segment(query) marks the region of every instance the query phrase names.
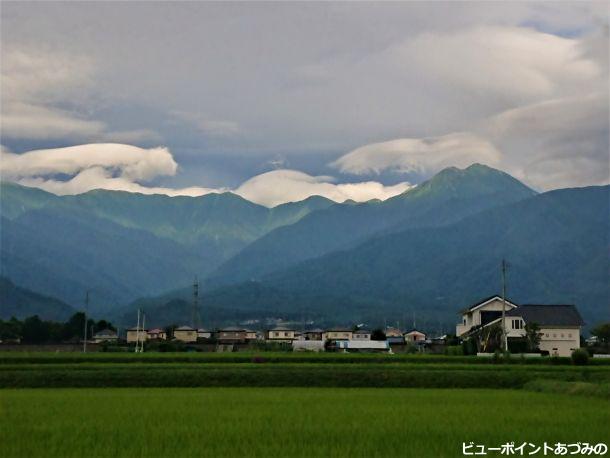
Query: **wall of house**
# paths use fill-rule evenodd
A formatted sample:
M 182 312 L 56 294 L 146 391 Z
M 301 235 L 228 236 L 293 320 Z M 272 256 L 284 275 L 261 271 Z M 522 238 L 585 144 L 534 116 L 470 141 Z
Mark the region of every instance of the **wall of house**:
M 369 333 L 360 333 L 354 332 L 352 338 L 352 340 L 367 341 L 371 340 L 371 334 Z
M 557 327 L 553 328 L 541 328 L 541 334 L 540 349 L 544 351 L 548 351 L 551 356 L 570 356 L 573 350 L 580 348 L 580 329 L 576 327 L 568 328 L 562 328 Z
M 350 331 L 328 331 L 326 332 L 325 333 L 325 340 L 351 340 L 352 338 L 352 332 Z
M 137 332 L 134 330 L 128 330 L 127 333 L 126 338 L 128 343 L 135 343 L 136 341 L 137 336 Z M 146 332 L 144 331 L 140 331 L 139 333 L 139 337 L 140 341 L 144 340 L 144 341 L 148 339 Z
M 467 332 L 473 327 L 481 324 L 481 311 L 502 311 L 503 305 L 502 300 L 497 298 L 471 312 L 466 313 L 462 315 L 462 323 L 459 323 L 456 327 L 456 335 L 459 336 Z M 508 311 L 514 308 L 509 304 L 507 302 L 505 310 Z
M 295 338 L 295 331 L 291 330 L 281 330 L 277 331 L 271 330 L 272 331 L 268 331 L 268 340 L 284 340 L 288 339 L 290 340 Z
M 174 333 L 174 338 L 177 340 L 184 342 L 196 342 L 197 338 L 197 334 L 195 330 L 189 331 L 181 331 L 175 330 Z

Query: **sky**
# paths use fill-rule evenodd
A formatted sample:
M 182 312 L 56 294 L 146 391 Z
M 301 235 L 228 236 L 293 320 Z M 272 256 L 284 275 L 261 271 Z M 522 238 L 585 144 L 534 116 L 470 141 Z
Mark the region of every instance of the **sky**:
M 451 2 L 357 3 L 37 2 L 1 2 L 1 134 L 0 171 L 3 179 L 61 194 L 75 194 L 98 188 L 173 195 L 198 195 L 229 190 L 267 207 L 320 194 L 337 201 L 384 199 L 405 191 L 448 166 L 465 167 L 476 162 L 502 169 L 538 191 L 609 183 L 609 12 L 605 2 Z

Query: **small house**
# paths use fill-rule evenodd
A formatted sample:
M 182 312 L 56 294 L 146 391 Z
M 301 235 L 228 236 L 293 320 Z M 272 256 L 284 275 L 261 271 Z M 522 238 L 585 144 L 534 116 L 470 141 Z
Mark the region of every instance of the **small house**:
M 140 328 L 136 327 L 126 329 L 126 339 L 127 343 L 135 343 L 139 340 L 141 342 L 147 340 L 147 329 Z
M 147 332 L 147 338 L 150 340 L 166 340 L 167 336 L 165 330 L 159 328 L 155 328 L 148 331 Z
M 266 332 L 266 337 L 267 341 L 274 342 L 285 342 L 290 343 L 296 339 L 296 330 L 285 327 L 276 327 Z
M 216 334 L 217 340 L 219 344 L 228 344 L 243 343 L 247 341 L 249 331 L 243 328 L 239 327 L 229 326 L 231 327 L 222 328 L 218 330 Z
M 409 331 L 404 333 L 404 338 L 405 342 L 412 343 L 421 343 L 425 342 L 426 338 L 426 334 L 416 329 L 413 329 Z
M 212 336 L 212 331 L 203 328 L 199 328 L 198 330 L 197 328 L 197 338 L 200 339 L 210 339 Z
M 332 328 L 324 332 L 324 340 L 352 340 L 353 332 L 351 328 L 338 327 Z
M 182 326 L 174 329 L 174 339 L 182 342 L 189 343 L 193 343 L 197 341 L 197 331 L 191 327 L 187 326 Z
M 318 329 L 313 329 L 305 331 L 303 333 L 304 340 L 309 341 L 321 341 L 323 340 L 324 330 L 317 328 Z
M 114 331 L 109 329 L 105 329 L 98 332 L 94 334 L 93 339 L 94 343 L 111 342 L 117 342 L 118 340 L 118 334 Z

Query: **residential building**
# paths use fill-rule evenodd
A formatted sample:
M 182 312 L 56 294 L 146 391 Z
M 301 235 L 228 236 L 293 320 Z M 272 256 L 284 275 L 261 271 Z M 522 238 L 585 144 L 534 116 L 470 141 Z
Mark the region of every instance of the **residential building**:
M 570 356 L 573 350 L 580 348 L 580 332 L 584 323 L 578 311 L 574 305 L 544 305 L 524 304 L 506 313 L 506 326 L 508 338 L 519 337 L 526 337 L 525 326 L 529 323 L 536 323 L 540 328 L 540 343 L 539 347 L 541 351 L 548 351 L 550 356 Z
M 581 329 L 584 323 L 575 305 L 535 304 L 518 305 L 513 302 L 506 301 L 505 316 L 505 326 L 510 346 L 510 339 L 524 339 L 527 335 L 526 328 L 527 324 L 536 324 L 539 328 L 540 339 L 539 350 L 548 352 L 551 356 L 570 356 L 572 351 L 580 347 L 580 337 Z M 473 336 L 491 326 L 502 325 L 502 299 L 497 295 L 477 303 L 462 311 L 462 322 L 455 327 L 459 337 Z
M 483 326 L 501 317 L 503 306 L 506 312 L 518 307 L 507 299 L 504 306 L 501 296 L 494 295 L 476 303 L 465 309 L 460 312 L 462 316 L 462 322 L 456 326 L 456 336 L 461 336 L 478 326 Z
M 276 342 L 286 342 L 290 343 L 294 340 L 296 340 L 295 331 L 296 330 L 285 327 L 280 326 L 267 331 L 266 336 L 267 341 Z
M 370 330 L 362 329 L 358 329 L 352 332 L 352 340 L 363 341 L 370 341 L 371 339 L 371 332 Z
M 126 339 L 127 343 L 135 343 L 139 338 L 139 341 L 143 341 L 147 340 L 147 329 L 133 327 L 126 330 Z
M 193 343 L 197 341 L 197 331 L 189 326 L 182 326 L 175 329 L 173 335 L 174 333 L 174 339 L 180 341 L 187 343 Z
M 413 329 L 409 331 L 404 333 L 404 338 L 405 342 L 414 343 L 423 343 L 426 339 L 426 334 L 416 329 Z
M 248 338 L 248 334 L 252 332 L 240 327 L 236 327 L 230 326 L 231 327 L 222 328 L 218 330 L 216 334 L 217 340 L 219 344 L 226 344 L 245 343 Z
M 303 333 L 303 336 L 305 340 L 317 341 L 321 341 L 323 340 L 324 330 L 317 328 L 315 329 L 308 330 Z
M 208 339 L 212 338 L 212 331 L 203 328 L 199 328 L 198 330 L 197 328 L 197 338 L 200 339 Z
M 116 332 L 112 330 L 108 329 L 106 329 L 98 332 L 93 336 L 93 340 L 95 343 L 110 342 L 115 342 L 118 340 L 118 336 Z
M 391 327 L 386 327 L 385 331 L 386 337 L 398 337 L 403 338 L 403 334 L 401 330 L 397 328 Z
M 332 328 L 325 331 L 324 336 L 324 340 L 352 340 L 353 332 L 351 328 L 337 327 L 336 328 Z
M 165 330 L 158 328 L 157 328 L 147 331 L 147 338 L 150 340 L 166 340 L 167 336 Z

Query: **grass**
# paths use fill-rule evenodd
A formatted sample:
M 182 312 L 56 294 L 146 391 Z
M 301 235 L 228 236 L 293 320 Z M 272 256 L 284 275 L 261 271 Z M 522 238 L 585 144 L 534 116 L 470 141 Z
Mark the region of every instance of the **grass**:
M 18 457 L 187 456 L 308 457 L 317 456 L 340 457 L 377 457 L 400 456 L 439 457 L 462 456 L 461 443 L 470 441 L 495 447 L 508 441 L 538 443 L 607 441 L 610 421 L 610 402 L 591 398 L 511 390 L 366 389 L 314 388 L 220 388 L 148 389 L 76 389 L 0 390 L 0 456 L 7 458 Z
M 255 361 L 261 363 L 312 363 L 345 364 L 360 363 L 383 364 L 405 363 L 420 364 L 461 364 L 492 365 L 497 366 L 492 358 L 486 358 L 470 356 L 457 356 L 410 354 L 355 354 L 333 353 L 283 352 L 245 352 L 223 353 L 208 352 L 176 353 L 145 353 L 141 354 L 127 353 L 72 353 L 62 352 L 58 353 L 44 352 L 0 352 L 0 364 L 58 364 L 105 363 L 250 363 Z M 503 361 L 501 365 L 523 365 L 544 366 L 557 365 L 566 366 L 572 364 L 570 358 L 513 358 Z M 602 359 L 589 359 L 589 365 L 610 367 L 610 360 Z
M 535 380 L 525 384 L 524 389 L 532 391 L 548 393 L 557 393 L 597 397 L 610 401 L 610 383 L 571 382 L 552 380 Z
M 569 381 L 610 382 L 610 367 L 543 366 L 440 364 L 391 364 L 358 363 L 346 364 L 312 363 L 283 363 L 267 364 L 245 363 L 206 363 L 198 364 L 176 363 L 81 363 L 77 364 L 4 364 L 0 366 L 0 388 L 107 387 L 235 387 L 243 386 L 260 387 L 270 386 L 303 387 L 313 386 L 324 387 L 410 387 L 461 388 L 518 388 L 531 381 L 542 378 L 552 380 Z

